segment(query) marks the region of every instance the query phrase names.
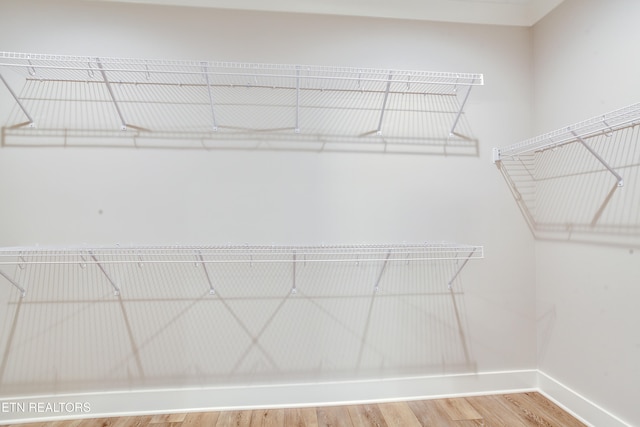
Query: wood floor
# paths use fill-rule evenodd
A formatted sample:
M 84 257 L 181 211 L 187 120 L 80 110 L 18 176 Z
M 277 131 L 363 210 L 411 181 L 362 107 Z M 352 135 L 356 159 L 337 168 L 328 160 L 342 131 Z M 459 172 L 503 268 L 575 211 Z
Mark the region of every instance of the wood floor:
M 291 409 L 276 409 L 178 414 L 112 418 L 90 419 L 49 423 L 19 424 L 23 427 L 54 427 L 166 427 L 208 426 L 223 427 L 231 426 L 246 427 L 260 426 L 323 427 L 350 427 L 354 426 L 405 427 L 422 426 L 445 427 L 495 426 L 502 427 L 527 427 L 531 426 L 558 427 L 586 426 L 574 418 L 539 393 L 525 393 L 390 403 Z

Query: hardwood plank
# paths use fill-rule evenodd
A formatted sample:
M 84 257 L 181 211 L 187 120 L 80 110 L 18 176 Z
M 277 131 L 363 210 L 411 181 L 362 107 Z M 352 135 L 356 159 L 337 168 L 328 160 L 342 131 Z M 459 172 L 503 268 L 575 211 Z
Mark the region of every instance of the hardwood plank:
M 317 419 L 319 427 L 353 427 L 348 410 L 346 406 L 335 406 L 331 407 L 321 407 L 317 409 Z
M 483 418 L 485 420 L 486 424 L 492 427 L 526 427 L 526 425 L 520 418 L 518 413 L 503 403 L 501 399 L 499 399 L 494 396 L 475 396 L 465 398 Z
M 249 427 L 250 425 L 252 415 L 252 411 L 225 411 L 220 413 L 218 420 L 215 427 Z
M 91 418 L 89 419 L 82 419 L 79 423 L 75 422 L 75 426 L 80 427 L 110 427 L 117 421 L 113 418 Z M 64 426 L 71 425 L 66 423 L 65 423 Z
M 316 410 L 315 408 L 295 408 L 291 409 L 285 409 L 285 425 L 288 427 L 318 427 L 318 422 Z
M 539 393 L 535 392 L 521 393 L 521 397 L 525 400 L 531 403 L 532 407 L 536 408 L 537 412 L 544 413 L 549 418 L 552 423 L 568 427 L 586 427 L 584 423 L 581 422 L 557 405 Z
M 406 402 L 397 402 L 393 403 L 380 403 L 378 406 L 383 415 L 386 422 L 389 427 L 403 427 L 420 426 L 420 423 Z
M 76 419 L 78 420 L 61 420 L 48 423 L 46 423 L 46 427 L 78 427 L 81 423 L 84 420 L 80 419 Z M 115 423 L 115 421 L 119 418 L 111 418 L 112 422 Z
M 431 427 L 451 426 L 452 421 L 448 418 L 446 413 L 441 409 L 437 403 L 437 400 L 425 400 L 419 401 L 408 402 L 408 405 L 412 410 L 422 426 Z
M 284 409 L 266 409 L 264 410 L 256 410 L 252 411 L 250 427 L 280 427 L 284 426 L 284 420 L 285 416 Z
M 149 423 L 151 425 L 155 424 L 174 423 L 182 423 L 185 419 L 187 415 L 186 413 L 173 413 L 171 414 L 161 414 L 153 415 Z
M 455 421 L 466 420 L 471 420 L 482 419 L 482 416 L 463 398 L 454 399 L 448 398 L 446 399 L 440 399 L 436 400 L 436 404 L 445 412 L 450 419 Z
M 193 427 L 204 426 L 215 427 L 217 423 L 219 416 L 220 412 L 200 412 L 196 413 L 188 413 L 184 421 L 181 425 L 181 427 Z
M 539 427 L 551 427 L 555 425 L 544 415 L 537 411 L 535 407 L 531 408 L 531 404 L 521 398 L 520 394 L 506 394 L 502 396 L 505 401 L 509 402 L 512 408 L 517 408 L 519 414 L 521 418 L 525 423 L 526 426 Z
M 124 417 L 116 418 L 112 426 L 115 427 L 146 427 L 149 423 L 151 419 L 151 416 L 134 416 L 132 417 Z
M 354 426 L 365 426 L 384 427 L 388 427 L 383 415 L 378 406 L 374 404 L 367 404 L 363 405 L 359 405 L 349 406 L 348 409 L 352 422 Z

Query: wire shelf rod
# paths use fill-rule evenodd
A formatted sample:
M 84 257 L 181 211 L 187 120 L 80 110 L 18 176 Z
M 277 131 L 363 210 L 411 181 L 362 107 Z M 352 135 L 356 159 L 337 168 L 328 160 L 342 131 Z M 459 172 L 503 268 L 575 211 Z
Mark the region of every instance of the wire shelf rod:
M 204 264 L 245 263 L 308 263 L 336 263 L 394 261 L 420 261 L 458 259 L 461 253 L 472 254 L 474 258 L 483 258 L 483 246 L 419 246 L 325 247 L 242 247 L 193 247 L 173 248 L 169 247 L 153 248 L 138 247 L 134 248 L 56 249 L 38 249 L 10 248 L 0 249 L 0 265 L 85 264 L 96 264 L 101 267 L 108 264 L 192 264 L 194 254 Z
M 358 74 L 382 74 L 386 76 L 390 70 L 386 69 L 362 68 L 335 66 L 305 65 L 263 63 L 249 63 L 225 61 L 205 61 L 209 67 L 215 67 L 263 69 L 294 70 L 299 67 L 309 70 L 325 72 L 336 72 Z M 69 62 L 85 64 L 94 61 L 96 57 L 82 56 L 73 56 L 8 52 L 0 52 L 0 60 L 10 60 L 10 59 L 27 61 L 27 64 L 4 62 L 9 65 L 20 66 L 32 66 L 32 61 L 46 61 Z M 203 61 L 187 60 L 169 60 L 102 57 L 104 63 L 147 66 L 152 65 L 169 67 L 173 66 L 192 67 L 196 68 L 202 65 Z M 427 76 L 437 76 L 453 78 L 482 80 L 482 74 L 434 71 L 398 70 L 391 70 L 397 73 Z
M 339 88 L 299 87 L 299 89 L 294 86 L 262 85 L 253 85 L 249 88 L 261 89 L 286 90 L 305 92 L 349 93 L 354 92 L 373 94 L 385 94 L 387 90 L 366 89 L 358 90 Z M 162 82 L 158 83 L 142 82 L 118 82 L 118 86 L 133 86 L 138 87 L 142 86 L 163 87 L 198 88 L 207 88 L 206 83 L 174 83 Z M 416 92 L 396 91 L 390 89 L 389 94 L 420 95 L 432 95 L 456 97 L 456 93 L 439 93 L 432 89 L 426 91 Z M 26 96 L 22 96 L 20 100 L 45 101 L 52 101 L 57 100 L 61 101 L 64 99 L 39 98 L 41 99 Z M 215 88 L 241 87 L 243 85 L 233 85 L 221 83 L 221 84 L 212 83 L 209 86 Z M 60 83 L 77 83 L 77 80 L 54 80 Z M 104 85 L 104 81 L 88 81 L 82 83 Z M 26 79 L 29 81 L 43 82 L 43 79 Z M 90 102 L 112 102 L 106 100 L 100 101 L 93 100 Z M 452 113 L 457 113 L 459 109 L 448 112 Z M 151 102 L 143 102 L 148 105 Z M 136 102 L 142 103 L 140 100 Z M 120 103 L 126 103 L 126 101 Z
M 394 262 L 429 261 L 442 260 L 457 260 L 460 258 L 452 255 L 445 257 L 413 257 L 393 258 L 387 259 L 386 257 L 372 258 L 361 258 L 329 259 L 325 258 L 321 259 L 299 259 L 293 260 L 289 258 L 285 259 L 257 259 L 217 260 L 206 259 L 203 264 L 240 264 L 247 263 L 260 264 L 283 263 L 353 263 L 376 262 L 383 262 L 387 261 Z M 143 264 L 193 264 L 193 260 L 159 260 L 101 260 L 98 262 L 86 262 L 85 265 L 98 265 Z M 65 265 L 78 264 L 77 260 L 69 260 L 67 261 L 59 260 L 53 261 L 33 261 L 23 262 L 22 265 Z M 15 265 L 17 262 L 9 261 L 0 261 L 0 265 Z M 478 256 L 476 258 L 483 258 Z
M 296 75 L 288 74 L 271 74 L 239 73 L 208 71 L 160 70 L 151 70 L 150 73 L 172 75 L 201 76 L 205 75 L 221 77 L 251 77 L 274 78 L 284 78 L 295 80 Z M 473 78 L 466 82 L 442 80 L 414 80 L 407 78 L 405 79 L 397 79 L 392 82 L 398 84 L 457 86 L 470 86 L 481 85 L 484 83 L 478 83 Z M 387 78 L 346 77 L 344 76 L 324 76 L 307 74 L 300 77 L 304 79 L 336 81 L 361 82 L 387 83 Z M 71 71 L 89 71 L 94 69 L 89 67 L 69 67 L 37 66 L 38 69 L 62 70 Z M 94 79 L 69 79 L 36 77 L 32 74 L 30 80 L 36 80 L 45 81 L 49 80 L 60 81 L 97 81 Z M 134 74 L 147 73 L 147 70 L 139 70 L 108 68 L 107 71 L 118 73 Z M 145 84 L 144 81 L 133 80 L 129 83 Z M 361 91 L 360 88 L 354 87 L 353 91 Z M 119 84 L 128 83 L 125 81 L 118 81 Z M 398 93 L 407 93 L 407 91 L 398 91 Z

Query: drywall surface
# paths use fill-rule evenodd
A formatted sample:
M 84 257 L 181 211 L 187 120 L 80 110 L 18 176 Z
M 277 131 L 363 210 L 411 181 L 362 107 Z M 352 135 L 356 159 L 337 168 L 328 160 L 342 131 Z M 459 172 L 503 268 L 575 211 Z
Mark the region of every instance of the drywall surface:
M 529 136 L 531 87 L 531 37 L 528 29 L 187 8 L 67 1 L 8 1 L 0 5 L 0 36 L 7 51 L 105 56 L 308 64 L 486 73 L 486 86 L 473 91 L 465 115 L 478 141 L 478 156 L 412 155 L 375 153 L 108 148 L 4 146 L 0 150 L 0 245 L 258 244 L 297 245 L 453 241 L 485 245 L 486 259 L 468 263 L 451 293 L 445 286 L 450 273 L 433 266 L 395 266 L 384 271 L 377 294 L 374 290 L 382 265 L 298 267 L 298 295 L 291 295 L 291 267 L 279 265 L 215 271 L 217 295 L 212 296 L 200 270 L 154 269 L 155 279 L 136 283 L 136 272 L 124 275 L 118 299 L 96 269 L 88 277 L 80 265 L 47 271 L 12 266 L 8 273 L 31 284 L 23 300 L 8 282 L 0 283 L 2 310 L 0 321 L 0 389 L 4 395 L 124 389 L 282 383 L 531 369 L 535 366 L 534 241 L 490 160 L 491 147 Z M 3 114 L 13 105 L 1 86 Z
M 632 248 L 601 244 L 587 244 L 539 241 L 536 246 L 538 349 L 539 369 L 631 425 L 640 425 L 640 411 L 635 397 L 639 380 L 640 338 L 637 329 L 640 319 L 634 303 L 640 296 L 638 285 L 640 278 L 640 253 Z M 541 133 L 593 117 L 638 102 L 640 64 L 630 53 L 630 40 L 639 39 L 640 31 L 635 20 L 640 11 L 638 2 L 619 0 L 610 2 L 567 0 L 534 27 L 535 130 Z M 631 180 L 615 197 L 640 198 L 640 191 Z M 637 174 L 637 166 L 621 170 L 623 175 Z

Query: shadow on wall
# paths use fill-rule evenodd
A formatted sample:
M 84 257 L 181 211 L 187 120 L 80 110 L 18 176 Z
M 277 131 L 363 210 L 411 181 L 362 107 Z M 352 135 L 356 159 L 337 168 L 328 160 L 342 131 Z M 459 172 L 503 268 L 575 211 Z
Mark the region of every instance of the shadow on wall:
M 247 262 L 204 266 L 196 262 L 187 264 L 120 264 L 106 265 L 50 264 L 18 265 L 6 275 L 27 290 L 23 299 L 15 288 L 5 306 L 1 341 L 0 386 L 3 395 L 89 391 L 141 387 L 219 386 L 281 382 L 335 380 L 407 375 L 439 374 L 476 371 L 468 341 L 461 278 L 455 274 L 462 260 L 401 262 L 298 263 L 262 264 Z M 114 296 L 113 283 L 117 283 L 121 292 Z M 448 290 L 447 283 L 454 278 L 453 287 Z M 2 286 L 12 286 L 1 277 Z
M 191 94 L 168 93 L 150 102 L 159 95 L 138 89 L 130 102 L 118 104 L 122 114 L 139 117 L 122 131 L 113 105 L 87 83 L 27 81 L 20 98 L 25 107 L 38 112 L 34 127 L 28 127 L 22 110 L 16 105 L 2 131 L 2 146 L 151 148 L 186 149 L 286 150 L 425 154 L 471 156 L 478 156 L 478 140 L 473 138 L 465 114 L 460 115 L 454 132 L 450 132 L 460 107 L 456 96 L 446 95 L 412 96 L 393 94 L 389 96 L 380 135 L 377 131 L 383 103 L 380 92 L 359 100 L 332 100 L 338 105 L 330 105 L 327 100 L 304 99 L 299 108 L 299 132 L 294 126 L 296 112 L 295 99 L 291 93 L 273 100 L 269 93 L 272 89 L 258 88 L 242 89 L 251 93 L 251 99 L 237 100 L 237 88 L 216 88 L 221 103 L 219 110 L 228 108 L 227 116 L 218 113 L 216 131 L 212 131 L 210 106 Z M 41 91 L 57 94 L 51 99 L 43 100 Z
M 636 248 L 640 248 L 640 126 L 634 125 L 611 133 L 606 132 L 584 139 L 582 143 L 578 140 L 555 148 L 521 154 L 503 158 L 497 163 L 536 239 L 600 244 Z M 607 168 L 598 157 L 612 169 Z

